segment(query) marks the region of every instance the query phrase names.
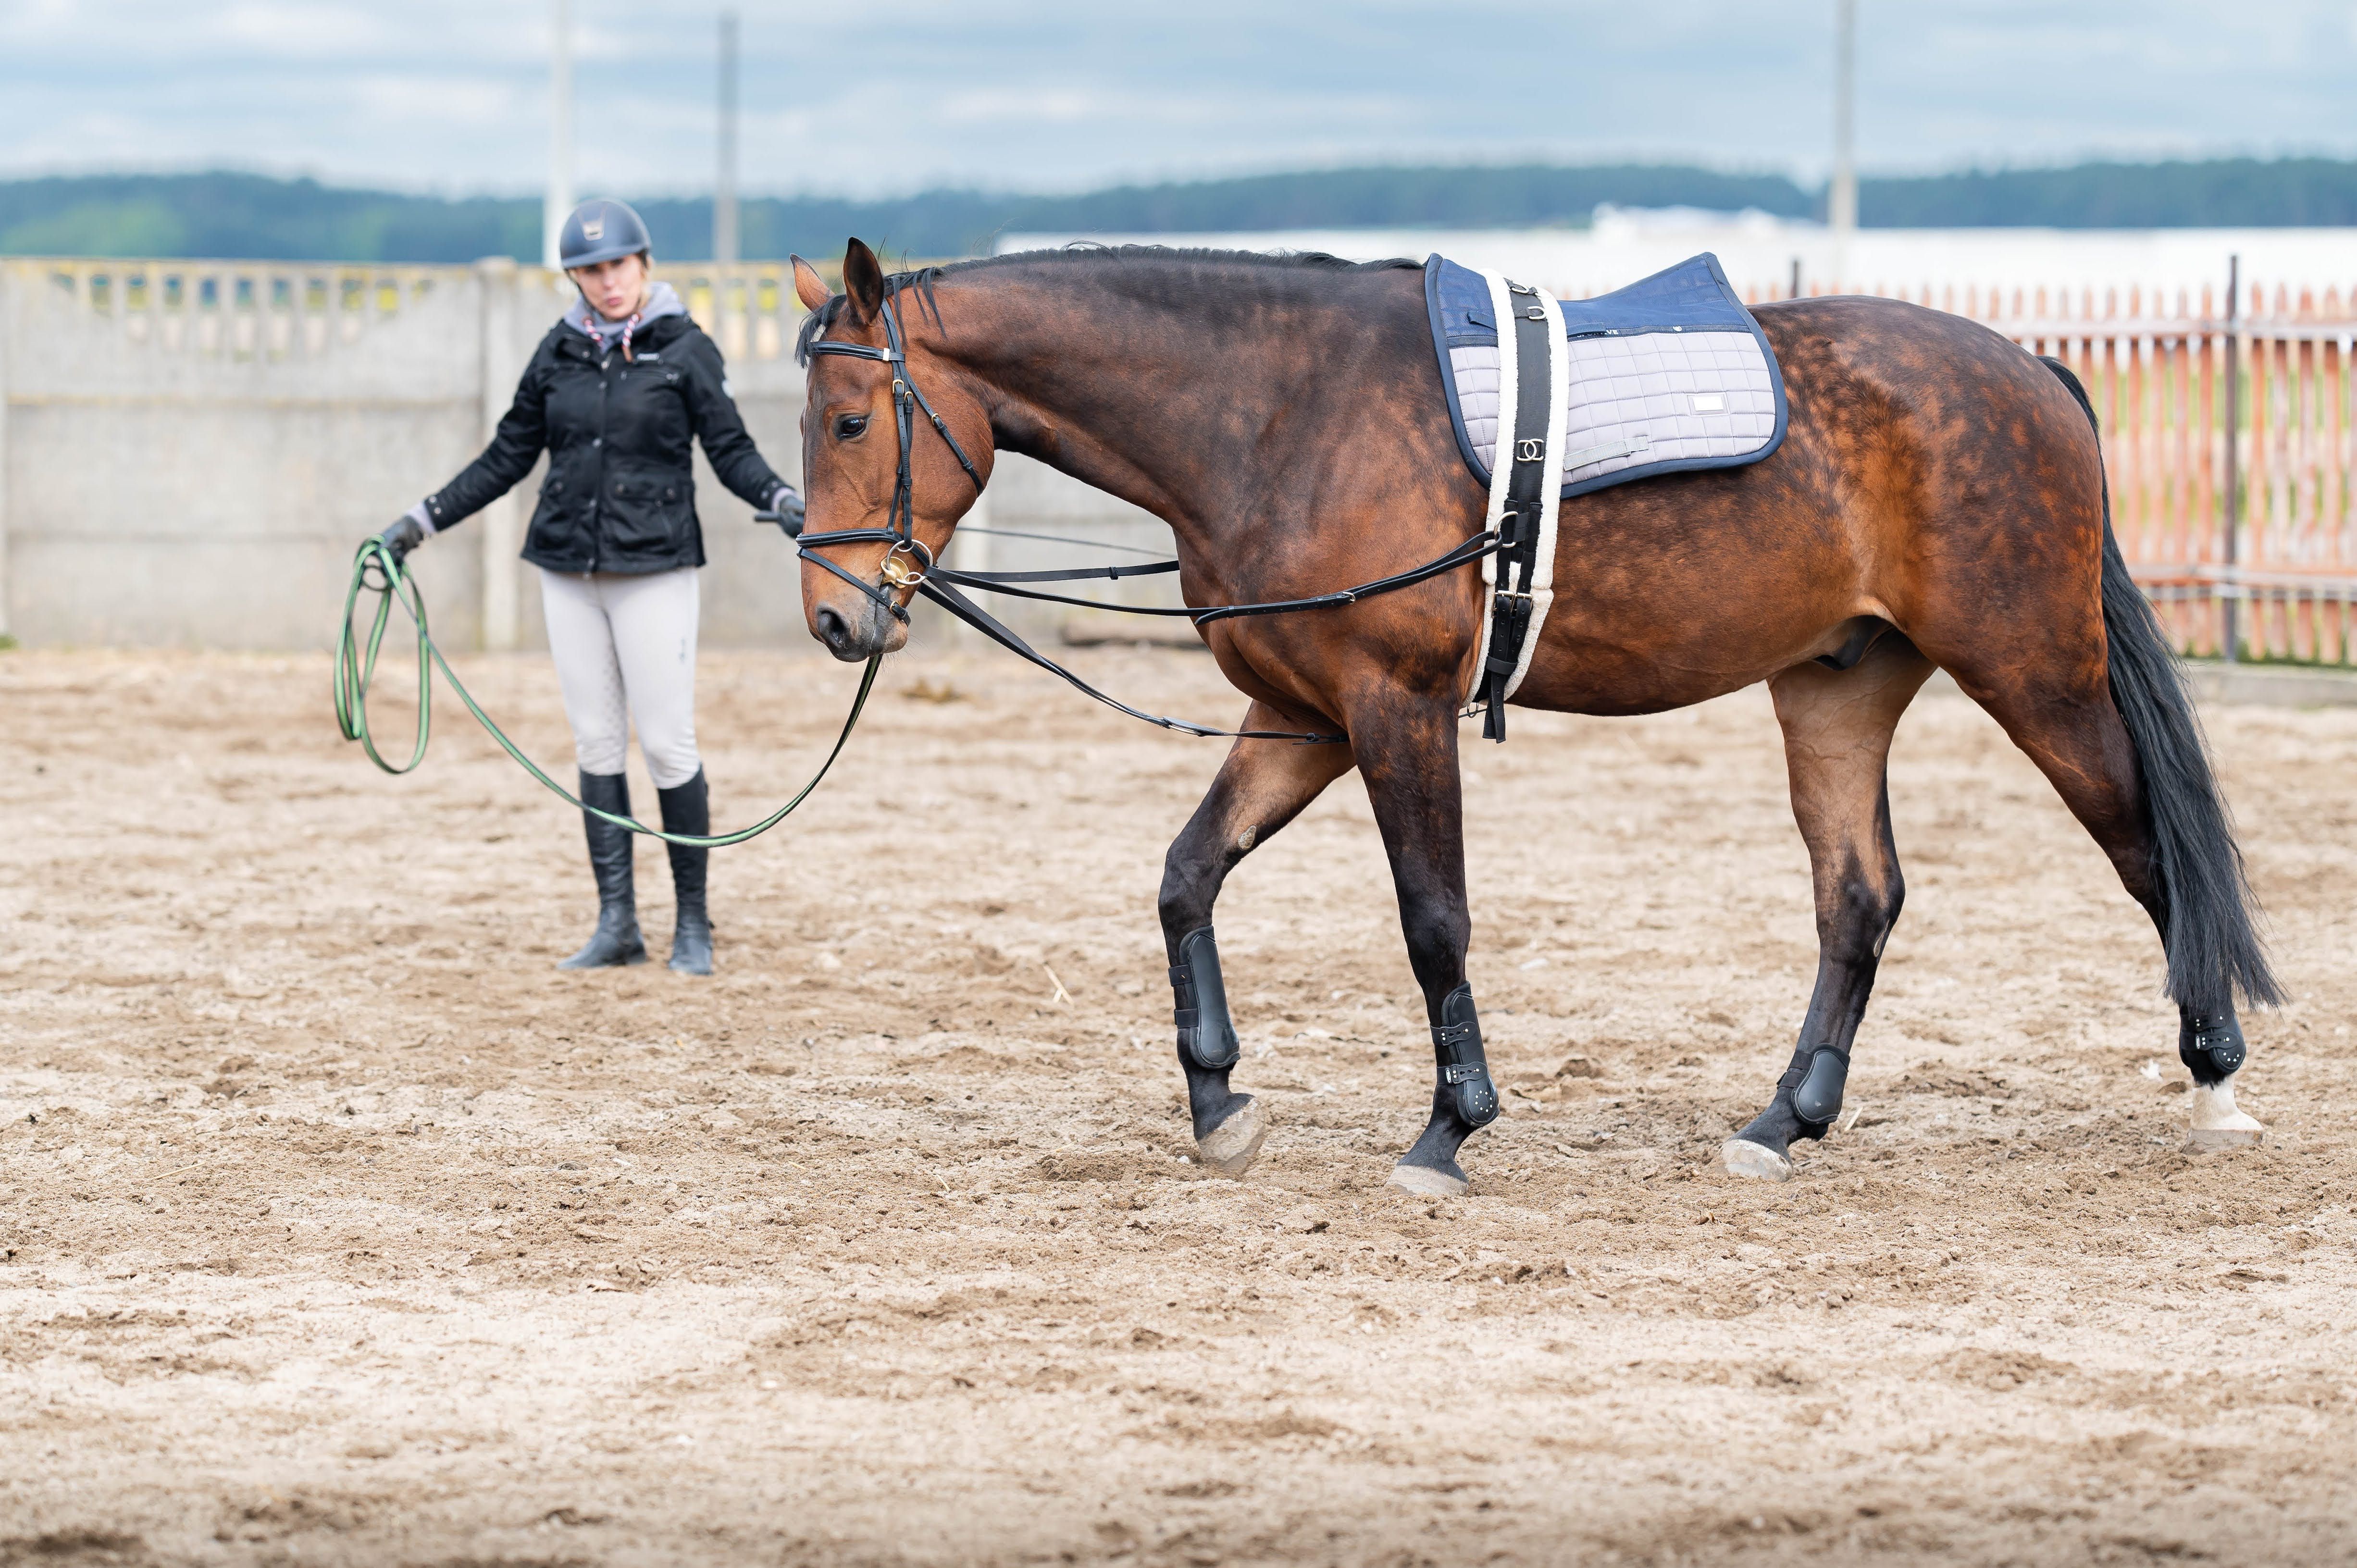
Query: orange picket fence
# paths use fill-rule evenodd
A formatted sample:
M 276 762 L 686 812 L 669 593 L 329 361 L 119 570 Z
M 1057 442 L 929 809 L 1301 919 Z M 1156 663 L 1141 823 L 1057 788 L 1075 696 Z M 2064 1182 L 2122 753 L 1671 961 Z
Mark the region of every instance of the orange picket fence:
M 2071 365 L 2087 384 L 2102 422 L 2115 530 L 2125 555 L 2184 651 L 2196 656 L 2341 665 L 2357 664 L 2357 402 L 2350 381 L 2357 336 L 2357 293 L 2244 285 L 2190 295 L 2130 289 L 1876 288 L 1867 291 L 1967 316 Z

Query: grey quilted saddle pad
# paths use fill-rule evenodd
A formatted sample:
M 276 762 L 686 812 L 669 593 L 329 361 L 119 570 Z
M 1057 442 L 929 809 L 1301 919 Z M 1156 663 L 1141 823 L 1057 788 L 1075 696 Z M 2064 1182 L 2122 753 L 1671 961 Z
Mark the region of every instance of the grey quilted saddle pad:
M 1788 410 L 1781 379 L 1767 338 L 1728 284 L 1716 257 L 1706 252 L 1611 294 L 1561 304 L 1571 361 L 1560 493 L 1566 498 L 1652 475 L 1750 464 L 1772 453 L 1783 439 Z M 1487 275 L 1435 254 L 1425 263 L 1426 288 L 1431 328 L 1460 450 L 1478 479 L 1490 483 L 1497 440 L 1500 360 L 1493 296 Z

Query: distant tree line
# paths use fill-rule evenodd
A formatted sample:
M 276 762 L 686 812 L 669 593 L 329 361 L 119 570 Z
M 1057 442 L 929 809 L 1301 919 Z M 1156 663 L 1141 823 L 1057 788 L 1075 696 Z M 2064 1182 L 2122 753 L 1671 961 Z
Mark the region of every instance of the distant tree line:
M 2146 164 L 2089 164 L 2065 168 L 1974 172 L 1902 178 L 1861 178 L 1860 223 L 1876 227 L 2038 227 L 2093 229 L 2357 226 L 2357 163 L 2309 157 L 2266 161 L 2245 158 Z
M 54 177 L 0 184 L 0 253 L 455 263 L 500 253 L 536 261 L 540 251 L 541 216 L 538 202 L 499 198 L 443 199 L 324 187 L 311 180 L 283 180 L 236 173 Z
M 1787 219 L 1822 217 L 1824 193 L 1780 175 L 1731 173 L 1674 166 L 1619 165 L 1593 166 L 1368 167 L 1128 187 L 1070 196 L 1025 196 L 943 189 L 894 199 L 762 198 L 743 202 L 739 228 L 746 256 L 834 255 L 851 233 L 909 257 L 982 253 L 1005 231 L 1204 232 L 1279 229 L 1585 227 L 1598 205 L 1755 209 Z M 50 177 L 0 183 L 0 253 L 457 263 L 496 253 L 537 260 L 541 217 L 536 199 L 432 197 L 342 188 L 238 173 Z M 1861 179 L 1860 221 L 1870 227 L 2132 228 L 2357 225 L 2357 162 L 2298 158 L 2123 164 Z M 710 255 L 710 201 L 659 198 L 640 201 L 661 254 L 690 261 Z

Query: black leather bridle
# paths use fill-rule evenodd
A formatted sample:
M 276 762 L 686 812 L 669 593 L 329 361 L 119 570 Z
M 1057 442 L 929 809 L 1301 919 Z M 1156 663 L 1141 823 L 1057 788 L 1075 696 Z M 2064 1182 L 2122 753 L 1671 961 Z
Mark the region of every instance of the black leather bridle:
M 904 624 L 909 619 L 895 591 L 917 589 L 935 567 L 932 553 L 913 532 L 913 464 L 915 416 L 921 410 L 980 493 L 984 482 L 976 467 L 911 378 L 892 291 L 882 297 L 880 313 L 887 340 L 884 348 L 817 337 L 807 345 L 809 353 L 866 360 L 885 364 L 890 371 L 898 451 L 894 495 L 886 527 L 799 534 L 798 542 L 806 557 L 859 590 Z M 815 551 L 833 546 L 871 542 L 890 543 L 881 566 L 882 585 L 856 576 Z

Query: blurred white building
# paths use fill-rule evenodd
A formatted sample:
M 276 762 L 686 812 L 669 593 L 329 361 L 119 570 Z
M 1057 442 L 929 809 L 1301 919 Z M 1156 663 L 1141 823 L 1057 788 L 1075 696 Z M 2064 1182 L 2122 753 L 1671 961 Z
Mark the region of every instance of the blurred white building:
M 2222 303 L 2231 257 L 2240 256 L 2242 280 L 2266 291 L 2337 290 L 2345 302 L 2357 288 L 2357 228 L 2074 231 L 2021 228 L 1938 230 L 1862 229 L 1842 241 L 1823 225 L 1761 214 L 1602 208 L 1589 228 L 1497 231 L 1308 230 L 1180 235 L 1016 233 L 1001 237 L 999 253 L 1082 242 L 1193 245 L 1247 250 L 1316 250 L 1360 260 L 1440 253 L 1465 264 L 1498 271 L 1575 298 L 1607 292 L 1705 250 L 1717 254 L 1732 283 L 1749 298 L 1777 298 L 1791 294 L 1797 266 L 1802 292 L 1906 294 L 2047 288 L 2082 297 L 2141 291 L 2146 311 L 2173 309 L 2180 289 L 2195 309 L 2205 285 Z

